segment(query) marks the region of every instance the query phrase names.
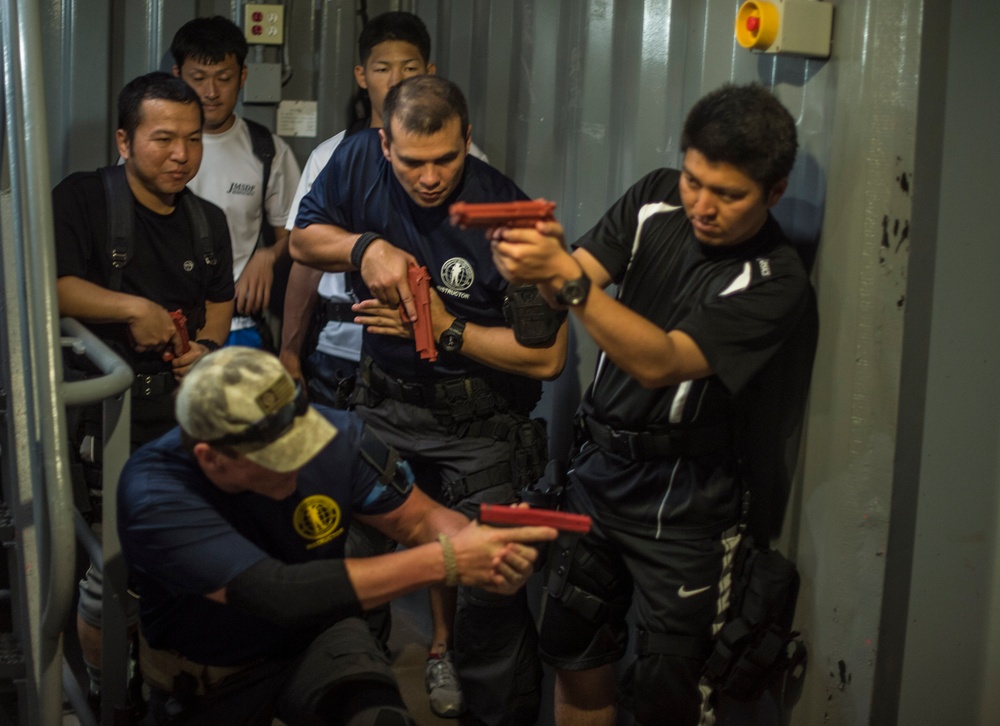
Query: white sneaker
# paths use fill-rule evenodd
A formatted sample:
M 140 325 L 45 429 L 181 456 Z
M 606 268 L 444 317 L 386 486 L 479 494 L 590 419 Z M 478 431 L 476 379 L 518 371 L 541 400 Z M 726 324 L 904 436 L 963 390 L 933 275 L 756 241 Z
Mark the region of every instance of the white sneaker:
M 425 679 L 425 685 L 428 693 L 431 710 L 438 716 L 444 718 L 456 718 L 462 714 L 464 710 L 463 697 L 456 670 L 449 651 L 438 654 L 430 654 L 426 662 Z

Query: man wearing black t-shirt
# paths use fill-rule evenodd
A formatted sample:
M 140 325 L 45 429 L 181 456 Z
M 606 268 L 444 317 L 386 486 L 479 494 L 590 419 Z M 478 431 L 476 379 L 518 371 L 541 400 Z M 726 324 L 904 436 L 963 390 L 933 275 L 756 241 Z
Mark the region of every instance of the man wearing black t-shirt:
M 570 465 L 565 494 L 565 509 L 590 514 L 596 524 L 574 550 L 549 554 L 573 560 L 564 578 L 551 574 L 540 629 L 542 657 L 557 668 L 556 711 L 558 724 L 614 724 L 618 704 L 633 712 L 638 723 L 689 726 L 713 722 L 712 690 L 700 677 L 712 638 L 725 618 L 732 555 L 738 543 L 743 474 L 741 413 L 792 351 L 801 327 L 811 325 L 812 291 L 805 269 L 769 210 L 784 194 L 797 147 L 794 120 L 768 90 L 755 86 L 726 86 L 700 99 L 688 116 L 682 133 L 683 169 L 658 169 L 637 182 L 568 253 L 559 223 L 539 223 L 534 230 L 493 230 L 494 261 L 508 280 L 535 283 L 552 306 L 569 309 L 602 350 L 595 377 L 578 414 L 580 440 Z M 614 664 L 625 654 L 628 638 L 626 615 L 633 603 L 638 632 L 634 634 L 637 655 L 616 695 Z M 616 298 L 603 292 L 612 282 L 618 286 Z
M 124 160 L 124 175 L 131 195 L 121 202 L 134 210 L 130 255 L 117 273 L 109 243 L 109 206 L 99 172 L 74 172 L 53 189 L 53 201 L 60 314 L 79 319 L 128 361 L 138 375 L 133 390 L 133 442 L 137 444 L 158 436 L 173 426 L 172 392 L 193 363 L 225 340 L 233 310 L 232 258 L 225 218 L 217 207 L 198 200 L 207 222 L 212 249 L 203 254 L 181 198 L 191 193 L 184 186 L 197 173 L 201 160 L 202 111 L 197 96 L 181 81 L 161 73 L 151 73 L 131 81 L 119 94 L 118 152 Z M 169 312 L 179 309 L 187 317 L 190 348 L 186 353 Z
M 117 144 L 124 165 L 98 171 L 71 174 L 52 190 L 57 261 L 59 314 L 79 319 L 129 363 L 136 375 L 131 392 L 131 441 L 133 449 L 174 427 L 173 390 L 194 363 L 227 339 L 233 306 L 232 253 L 224 214 L 218 208 L 195 197 L 184 187 L 200 168 L 203 114 L 197 95 L 182 81 L 163 73 L 152 73 L 130 81 L 119 94 Z M 100 684 L 101 573 L 93 567 L 81 584 L 78 628 L 95 698 Z M 131 240 L 109 240 L 116 212 L 126 219 L 131 215 Z M 189 350 L 185 351 L 170 313 L 179 309 L 187 319 Z M 73 442 L 92 428 L 99 436 L 99 414 L 85 411 Z M 109 173 L 114 194 L 109 203 L 101 175 Z M 205 240 L 197 234 L 196 209 L 200 209 Z

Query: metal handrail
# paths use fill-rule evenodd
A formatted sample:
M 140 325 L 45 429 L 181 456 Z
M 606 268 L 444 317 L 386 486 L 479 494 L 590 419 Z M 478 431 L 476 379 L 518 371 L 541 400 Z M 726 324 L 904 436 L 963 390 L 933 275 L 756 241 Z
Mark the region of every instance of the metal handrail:
M 103 375 L 99 377 L 70 382 L 64 382 L 62 386 L 62 397 L 65 405 L 84 405 L 98 402 L 121 393 L 128 389 L 135 377 L 132 368 L 99 338 L 80 322 L 72 318 L 61 318 L 60 324 L 63 334 L 73 339 L 72 344 L 74 351 L 87 357 Z
M 104 375 L 62 384 L 62 400 L 67 405 L 84 405 L 102 402 L 102 481 L 103 495 L 102 538 L 99 542 L 75 508 L 73 514 L 77 539 L 88 552 L 93 567 L 102 573 L 103 588 L 101 625 L 103 686 L 102 691 L 102 723 L 113 723 L 115 710 L 125 703 L 128 674 L 128 658 L 126 638 L 126 575 L 117 535 L 117 480 L 129 450 L 130 389 L 134 378 L 133 370 L 117 354 L 80 322 L 72 318 L 62 318 L 61 327 L 74 351 L 86 357 Z

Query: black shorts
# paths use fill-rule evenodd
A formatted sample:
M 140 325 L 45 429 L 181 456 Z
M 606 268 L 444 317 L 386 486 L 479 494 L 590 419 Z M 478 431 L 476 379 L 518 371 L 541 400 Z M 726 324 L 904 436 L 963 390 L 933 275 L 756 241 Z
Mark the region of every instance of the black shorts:
M 710 691 L 701 681 L 701 670 L 710 651 L 712 637 L 723 624 L 729 599 L 728 583 L 734 554 L 740 538 L 735 528 L 706 539 L 652 539 L 595 524 L 593 530 L 576 545 L 564 584 L 557 575 L 558 563 L 568 559 L 557 543 L 549 554 L 550 569 L 546 573 L 547 591 L 540 620 L 540 648 L 543 661 L 563 670 L 587 670 L 618 661 L 626 654 L 629 638 L 626 614 L 633 607 L 636 626 L 636 659 L 629 667 L 619 692 L 621 705 L 632 712 L 639 724 L 663 723 L 663 713 L 671 714 L 670 724 L 693 726 L 702 722 L 703 715 L 711 710 Z

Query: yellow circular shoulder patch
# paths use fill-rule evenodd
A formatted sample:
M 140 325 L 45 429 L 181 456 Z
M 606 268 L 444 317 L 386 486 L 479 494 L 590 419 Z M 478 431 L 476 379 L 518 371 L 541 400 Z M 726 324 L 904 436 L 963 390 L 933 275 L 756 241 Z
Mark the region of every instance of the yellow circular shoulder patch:
M 312 495 L 302 500 L 296 508 L 293 516 L 295 531 L 302 537 L 313 542 L 312 546 L 323 544 L 341 533 L 341 510 L 339 506 L 332 498 L 322 495 Z

